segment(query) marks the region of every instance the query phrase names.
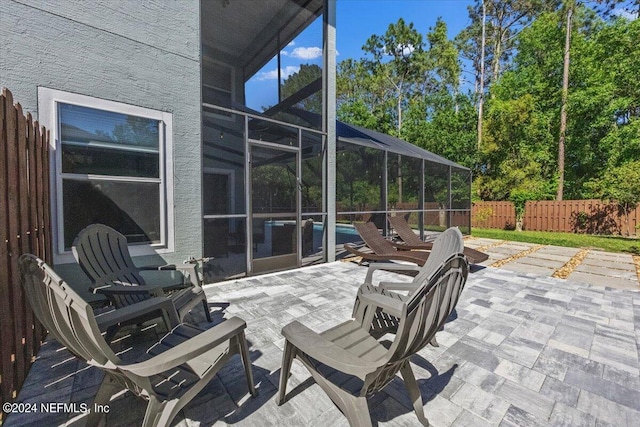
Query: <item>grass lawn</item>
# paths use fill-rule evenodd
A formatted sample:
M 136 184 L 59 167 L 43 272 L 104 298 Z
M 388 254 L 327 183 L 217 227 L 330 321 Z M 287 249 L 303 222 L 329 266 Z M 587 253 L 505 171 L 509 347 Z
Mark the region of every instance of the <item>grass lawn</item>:
M 541 244 L 581 248 L 590 248 L 613 252 L 629 252 L 640 256 L 640 239 L 625 238 L 618 236 L 601 236 L 581 234 L 554 232 L 524 231 L 520 232 L 495 229 L 488 229 L 472 228 L 472 236 L 477 237 Z

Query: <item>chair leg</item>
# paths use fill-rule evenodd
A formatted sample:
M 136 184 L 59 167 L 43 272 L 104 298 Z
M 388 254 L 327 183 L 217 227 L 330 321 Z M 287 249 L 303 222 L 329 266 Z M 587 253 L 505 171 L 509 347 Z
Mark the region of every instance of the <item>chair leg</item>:
M 165 405 L 154 397 L 150 397 L 147 407 L 142 425 L 144 427 L 149 427 L 161 425 L 168 425 L 172 420 L 163 420 L 163 413 L 165 409 Z M 165 422 L 161 424 L 161 420 Z
M 410 398 L 413 403 L 414 410 L 418 419 L 423 426 L 428 427 L 429 423 L 428 419 L 425 417 L 421 394 L 414 375 L 408 361 L 407 361 L 400 370 L 402 376 L 406 387 L 408 391 Z
M 211 323 L 212 321 L 212 320 L 210 312 L 208 305 L 207 299 L 203 297 L 203 298 L 202 302 L 204 311 L 208 322 Z
M 287 340 L 285 342 L 285 348 L 283 354 L 282 364 L 281 368 L 279 386 L 279 391 L 276 403 L 278 406 L 283 404 L 285 402 L 286 388 L 289 375 L 293 359 L 295 355 L 295 350 L 293 345 Z
M 90 407 L 90 413 L 87 419 L 86 426 L 97 426 L 104 414 L 99 412 L 95 412 L 95 408 L 99 406 L 105 406 L 113 395 L 122 388 L 110 375 L 106 374 L 105 375 L 102 382 L 98 390 L 94 399 L 93 406 Z
M 252 372 L 251 361 L 249 355 L 247 344 L 245 336 L 244 331 L 241 331 L 238 335 L 237 340 L 238 338 L 242 361 L 244 366 L 245 374 L 247 380 L 248 386 L 250 393 L 253 397 L 257 396 L 257 392 L 255 386 Z
M 371 417 L 366 396 L 359 396 L 349 400 L 350 401 L 345 402 L 346 408 L 345 414 L 351 427 L 372 427 Z

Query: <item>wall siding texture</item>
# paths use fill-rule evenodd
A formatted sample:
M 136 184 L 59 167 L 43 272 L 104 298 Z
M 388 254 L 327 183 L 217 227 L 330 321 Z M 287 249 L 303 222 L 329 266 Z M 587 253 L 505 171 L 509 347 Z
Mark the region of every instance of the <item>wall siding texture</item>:
M 202 248 L 201 187 L 200 5 L 198 0 L 185 0 L 169 2 L 163 0 L 129 1 L 98 1 L 86 2 L 21 0 L 0 2 L 0 86 L 8 87 L 21 102 L 24 109 L 37 117 L 37 87 L 41 86 L 173 113 L 173 144 L 174 204 L 174 214 L 175 252 L 162 257 L 169 262 L 180 262 L 190 255 L 199 256 Z M 81 278 L 82 274 L 74 265 L 61 265 L 56 268 L 66 279 Z

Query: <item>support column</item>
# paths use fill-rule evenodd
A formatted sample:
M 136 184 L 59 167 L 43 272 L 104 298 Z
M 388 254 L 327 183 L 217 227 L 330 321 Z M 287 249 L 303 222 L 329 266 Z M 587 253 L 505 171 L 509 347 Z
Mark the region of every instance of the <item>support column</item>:
M 326 155 L 324 172 L 325 176 L 325 194 L 324 198 L 326 213 L 324 245 L 326 261 L 330 262 L 335 260 L 336 203 L 336 145 L 337 141 L 336 124 L 336 0 L 325 0 L 323 19 L 324 44 L 323 49 L 324 60 L 323 75 L 323 98 L 324 118 L 323 129 L 326 133 Z

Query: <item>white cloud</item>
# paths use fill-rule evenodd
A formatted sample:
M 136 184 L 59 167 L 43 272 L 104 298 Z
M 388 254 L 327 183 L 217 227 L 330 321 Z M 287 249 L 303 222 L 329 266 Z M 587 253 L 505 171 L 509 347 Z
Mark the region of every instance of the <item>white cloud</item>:
M 395 54 L 401 53 L 404 56 L 410 56 L 416 48 L 412 45 L 404 45 L 398 44 L 394 53 Z M 390 52 L 383 48 L 384 53 L 388 56 L 393 56 Z
M 290 55 L 295 58 L 305 60 L 310 60 L 318 58 L 322 56 L 322 49 L 318 47 L 298 47 L 292 50 Z
M 261 73 L 257 76 L 257 80 L 261 81 L 270 80 L 274 80 L 278 78 L 278 74 L 277 69 Z M 286 79 L 293 74 L 298 72 L 300 68 L 299 66 L 288 66 L 280 70 L 282 79 Z
M 402 47 L 402 52 L 404 56 L 409 56 L 415 49 L 416 48 L 412 45 L 406 46 L 403 47 L 399 45 L 397 49 L 400 50 Z

